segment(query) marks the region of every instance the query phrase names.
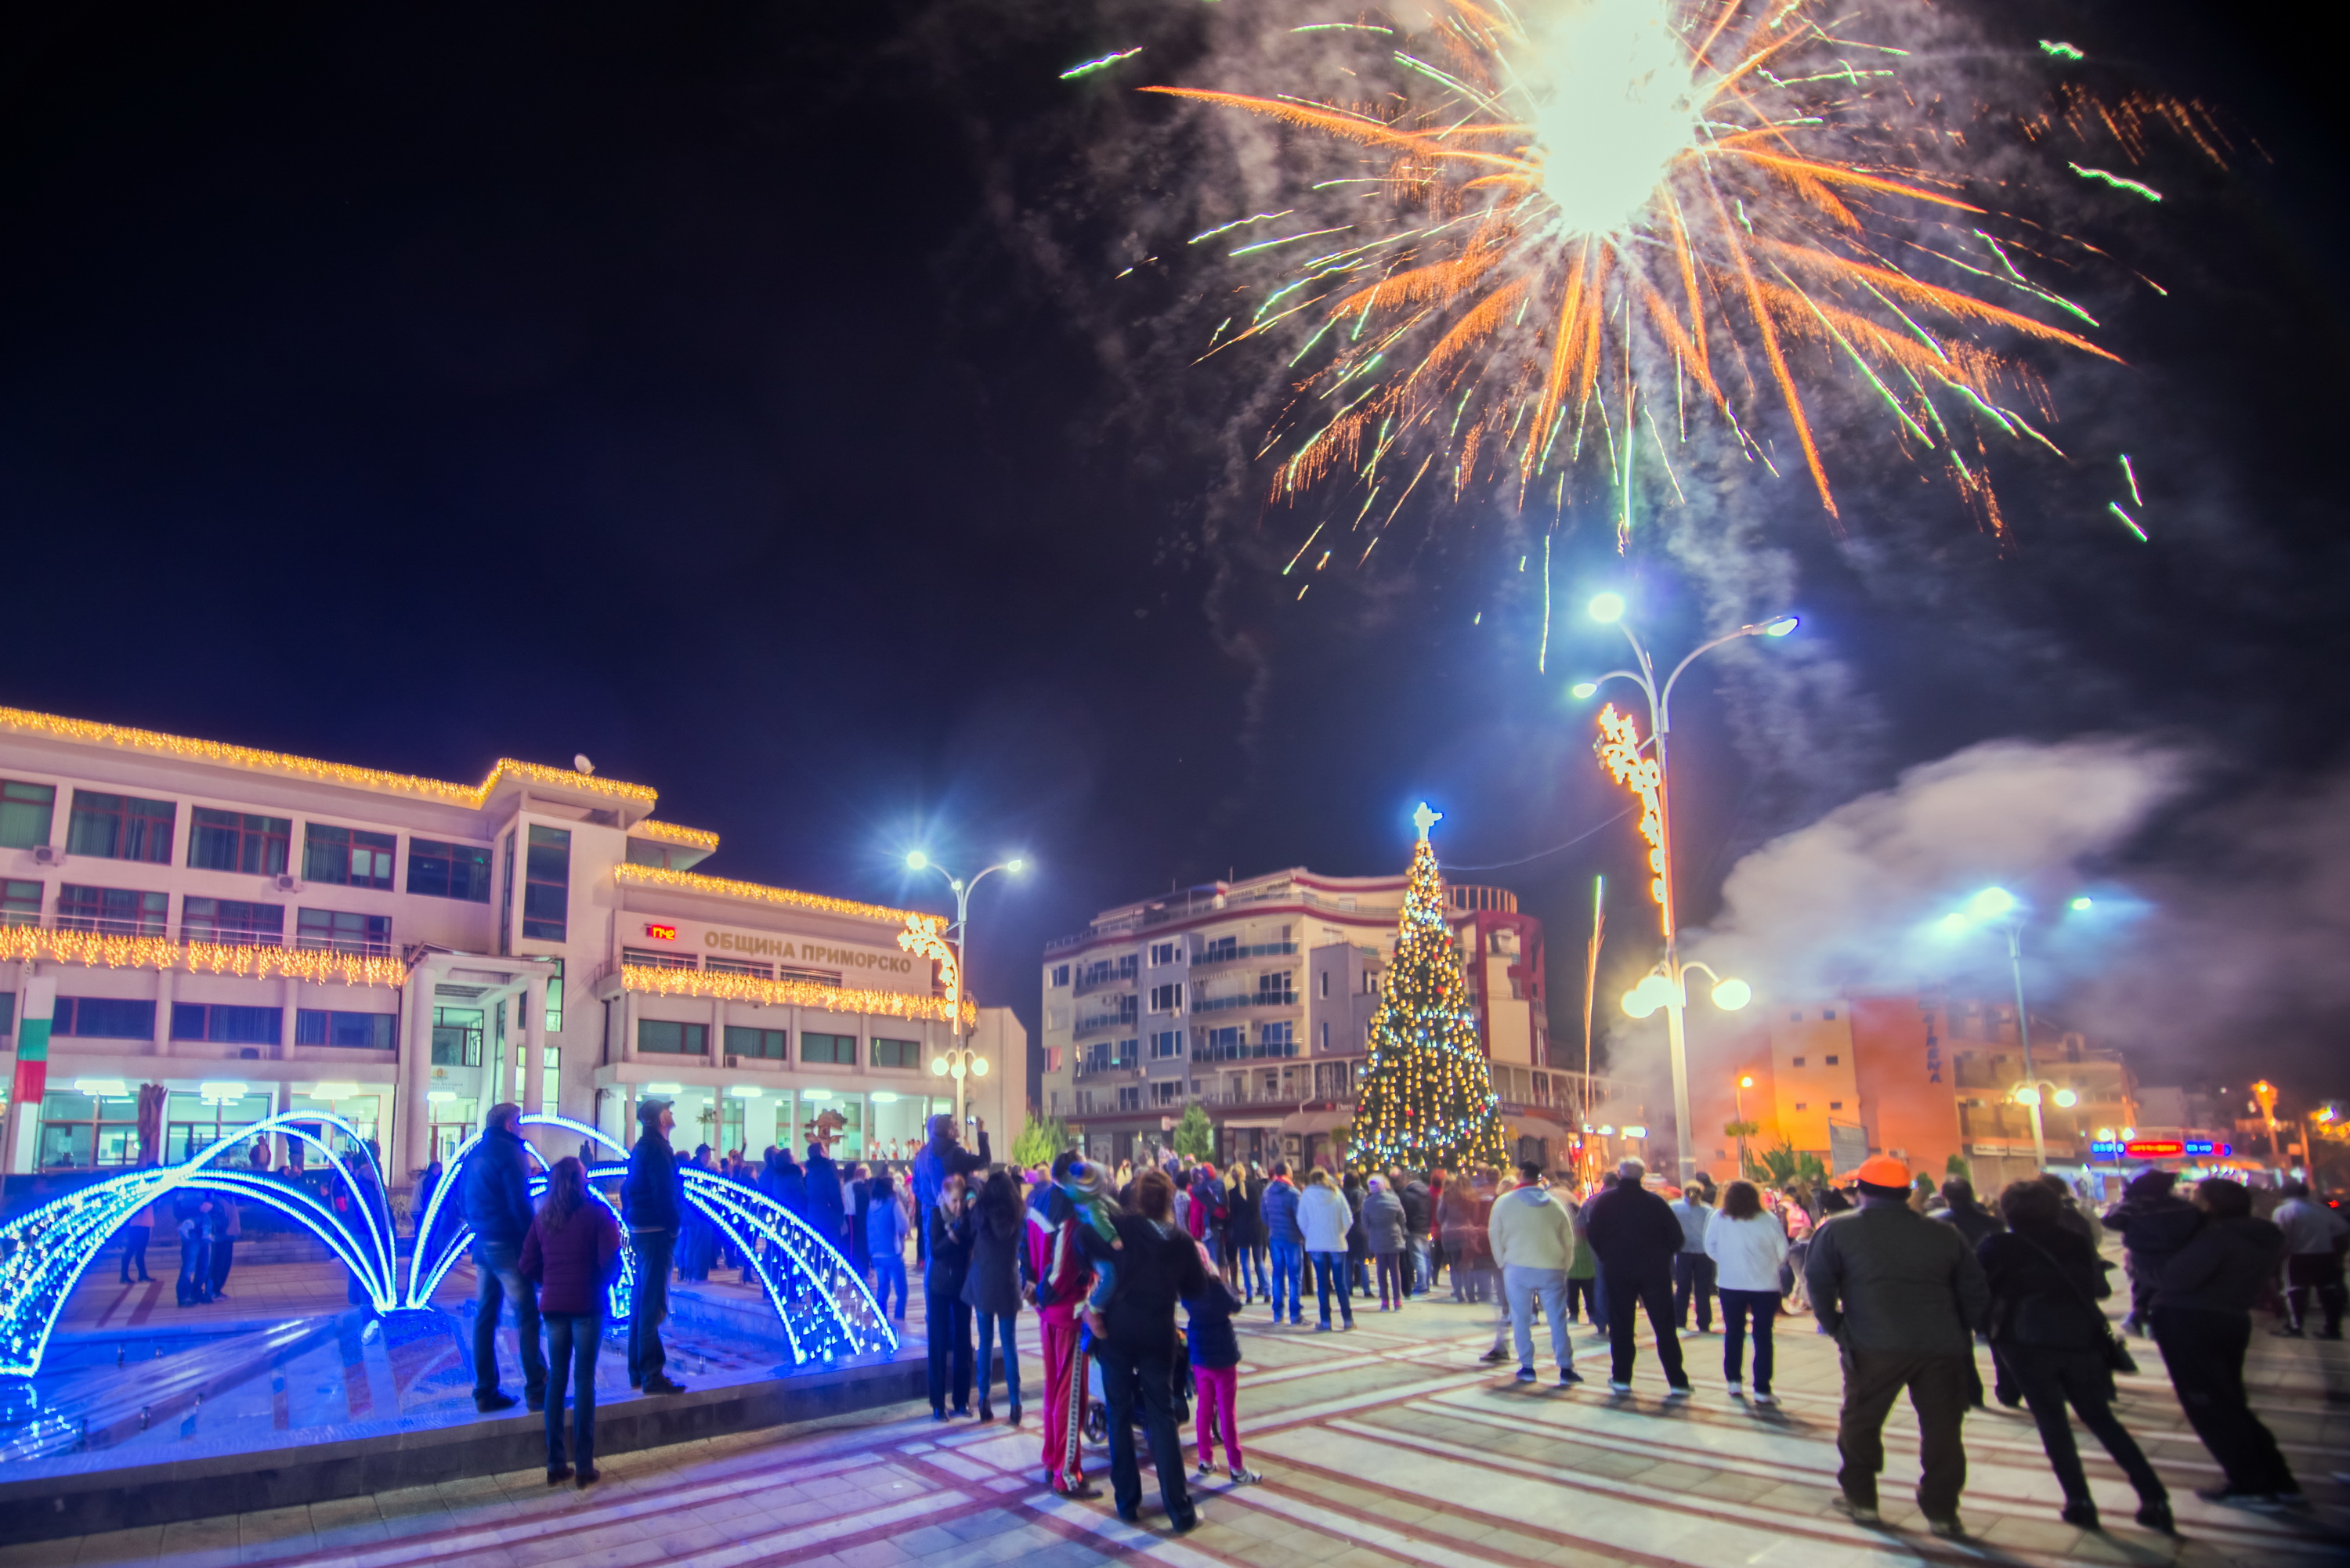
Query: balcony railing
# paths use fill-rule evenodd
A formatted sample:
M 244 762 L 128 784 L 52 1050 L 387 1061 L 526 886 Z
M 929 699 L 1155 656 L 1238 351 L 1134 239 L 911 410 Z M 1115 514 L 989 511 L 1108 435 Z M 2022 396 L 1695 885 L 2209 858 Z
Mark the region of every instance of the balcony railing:
M 1260 958 L 1295 955 L 1299 946 L 1295 940 L 1224 949 L 1211 947 L 1191 959 L 1191 965 L 1195 969 Z
M 1112 1059 L 1097 1062 L 1080 1060 L 1074 1065 L 1073 1077 L 1078 1079 L 1091 1078 L 1112 1073 L 1139 1073 L 1141 1064 L 1139 1059 Z
M 1299 1004 L 1300 994 L 1293 991 L 1272 992 L 1263 992 L 1191 1001 L 1191 1010 L 1194 1014 L 1254 1007 L 1294 1007 Z
M 160 919 L 150 919 L 58 915 L 54 923 L 54 929 L 118 937 L 162 939 L 166 934 L 165 922 Z M 15 924 L 38 925 L 36 920 L 10 921 Z
M 1263 1060 L 1295 1060 L 1299 1054 L 1298 1042 L 1293 1041 L 1232 1045 L 1197 1044 L 1191 1054 L 1191 1060 L 1203 1063 Z
M 1077 980 L 1074 988 L 1074 994 L 1080 996 L 1118 986 L 1132 986 L 1138 979 L 1138 970 L 1128 970 L 1099 972 L 1088 972 Z
M 1073 1033 L 1081 1035 L 1125 1027 L 1134 1027 L 1138 1022 L 1138 1013 L 1134 1012 L 1121 1012 L 1115 1013 L 1096 1014 L 1079 1018 Z

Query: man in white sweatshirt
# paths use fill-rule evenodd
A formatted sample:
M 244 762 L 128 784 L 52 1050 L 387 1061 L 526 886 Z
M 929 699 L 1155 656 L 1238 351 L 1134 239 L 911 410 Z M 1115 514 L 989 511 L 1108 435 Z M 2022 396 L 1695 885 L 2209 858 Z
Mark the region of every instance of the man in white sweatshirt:
M 1562 1388 L 1583 1381 L 1573 1368 L 1566 1305 L 1568 1272 L 1573 1263 L 1576 1246 L 1572 1209 L 1546 1188 L 1541 1166 L 1529 1162 L 1520 1166 L 1522 1184 L 1495 1200 L 1488 1225 L 1492 1253 L 1501 1267 L 1519 1365 L 1517 1382 L 1535 1381 L 1532 1316 L 1537 1295 L 1550 1324 Z

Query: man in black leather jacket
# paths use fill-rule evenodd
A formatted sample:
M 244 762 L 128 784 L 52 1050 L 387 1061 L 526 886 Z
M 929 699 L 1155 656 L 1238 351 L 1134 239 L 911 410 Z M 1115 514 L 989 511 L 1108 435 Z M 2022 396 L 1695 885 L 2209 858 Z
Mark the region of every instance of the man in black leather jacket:
M 519 1272 L 523 1242 L 535 1216 L 528 1186 L 528 1155 L 519 1132 L 521 1110 L 510 1102 L 491 1106 L 481 1138 L 463 1161 L 461 1194 L 465 1218 L 474 1233 L 473 1254 L 477 1272 L 477 1307 L 473 1331 L 476 1407 L 484 1413 L 510 1408 L 516 1401 L 500 1389 L 495 1353 L 495 1335 L 503 1306 L 510 1298 L 515 1309 L 528 1408 L 536 1412 L 544 1408 L 546 1377 L 536 1289 Z

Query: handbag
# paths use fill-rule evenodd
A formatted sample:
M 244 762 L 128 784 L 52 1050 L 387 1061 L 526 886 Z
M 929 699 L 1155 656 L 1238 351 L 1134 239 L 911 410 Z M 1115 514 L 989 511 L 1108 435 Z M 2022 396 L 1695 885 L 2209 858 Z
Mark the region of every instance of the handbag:
M 2099 1324 L 2099 1352 L 2106 1367 L 2113 1373 L 2136 1375 L 2140 1369 L 2124 1342 L 2114 1334 L 2110 1325 L 2094 1302 L 2064 1271 L 2063 1265 L 2043 1248 L 2019 1231 L 2010 1231 L 2014 1237 L 2047 1261 L 2076 1301 Z

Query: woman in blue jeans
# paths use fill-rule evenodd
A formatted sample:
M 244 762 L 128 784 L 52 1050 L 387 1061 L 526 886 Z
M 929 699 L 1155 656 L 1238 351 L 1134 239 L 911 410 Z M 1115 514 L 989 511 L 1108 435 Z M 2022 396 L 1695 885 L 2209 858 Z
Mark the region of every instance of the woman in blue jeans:
M 1304 1236 L 1305 1249 L 1315 1275 L 1320 1332 L 1331 1330 L 1331 1294 L 1335 1289 L 1347 1329 L 1354 1327 L 1349 1287 L 1347 1235 L 1355 1220 L 1352 1209 L 1326 1169 L 1316 1167 L 1308 1173 L 1305 1187 L 1297 1204 L 1297 1223 Z
M 1773 1370 L 1773 1325 L 1780 1311 L 1779 1270 L 1788 1252 L 1788 1240 L 1778 1218 L 1762 1208 L 1759 1190 L 1751 1181 L 1736 1180 L 1724 1189 L 1721 1209 L 1707 1226 L 1704 1241 L 1707 1255 L 1713 1261 L 1724 1317 L 1724 1378 L 1731 1397 L 1742 1397 L 1742 1348 L 1750 1322 L 1754 1343 L 1752 1381 L 1754 1402 L 1765 1405 L 1776 1403 L 1771 1387 Z
M 904 1208 L 895 1191 L 893 1178 L 885 1171 L 872 1178 L 866 1220 L 867 1249 L 870 1262 L 877 1305 L 883 1314 L 889 1314 L 892 1286 L 896 1293 L 895 1320 L 903 1324 L 908 1300 L 908 1276 L 903 1248 L 910 1225 Z
M 618 1272 L 620 1245 L 619 1224 L 607 1204 L 588 1193 L 581 1161 L 567 1156 L 552 1167 L 542 1202 L 525 1238 L 519 1267 L 525 1277 L 539 1283 L 539 1313 L 547 1335 L 547 1378 L 545 1413 L 549 1486 L 572 1478 L 582 1490 L 599 1479 L 594 1464 L 595 1365 L 602 1335 L 605 1293 Z M 572 1462 L 567 1462 L 563 1435 L 563 1417 L 567 1390 L 574 1404 Z
M 992 1421 L 993 1348 L 1000 1335 L 1004 1385 L 1013 1426 L 1022 1420 L 1022 1396 L 1015 1338 L 1016 1317 L 1021 1304 L 1024 1205 L 1014 1177 L 1001 1167 L 985 1178 L 974 1213 L 972 1261 L 961 1297 L 975 1315 L 979 1340 L 976 1370 L 979 1421 Z

